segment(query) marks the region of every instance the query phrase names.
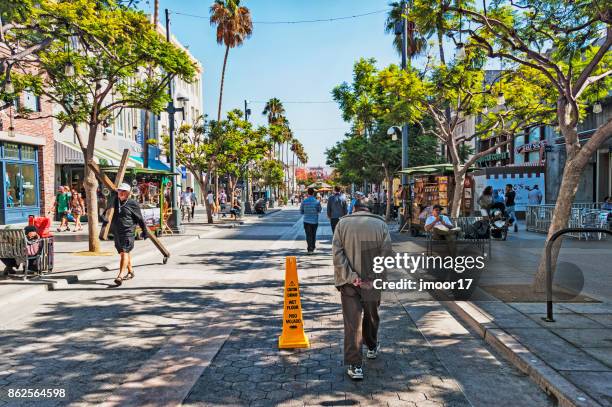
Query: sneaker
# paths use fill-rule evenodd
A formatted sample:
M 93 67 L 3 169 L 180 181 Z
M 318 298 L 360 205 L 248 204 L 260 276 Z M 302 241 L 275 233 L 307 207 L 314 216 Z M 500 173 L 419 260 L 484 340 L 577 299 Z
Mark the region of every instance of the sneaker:
M 377 343 L 374 349 L 368 349 L 366 355 L 367 358 L 370 359 L 376 359 L 379 351 L 380 351 L 380 345 L 381 344 Z
M 352 379 L 355 380 L 359 380 L 363 379 L 363 370 L 361 366 L 362 365 L 350 365 L 347 371 L 348 376 Z

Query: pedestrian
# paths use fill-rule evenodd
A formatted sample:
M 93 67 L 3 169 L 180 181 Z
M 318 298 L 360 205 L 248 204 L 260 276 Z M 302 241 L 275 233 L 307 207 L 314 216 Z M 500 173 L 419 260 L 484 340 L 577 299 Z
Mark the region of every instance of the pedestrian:
M 518 227 L 516 215 L 515 210 L 515 203 L 516 193 L 513 188 L 512 184 L 506 184 L 505 199 L 506 212 L 510 222 L 514 225 L 514 232 L 518 232 Z
M 316 236 L 318 225 L 318 218 L 322 209 L 321 204 L 314 196 L 314 188 L 308 188 L 307 193 L 308 194 L 307 198 L 302 201 L 300 208 L 300 212 L 303 216 L 304 228 L 306 237 L 308 254 L 312 254 L 316 247 Z
M 490 209 L 494 202 L 493 201 L 493 190 L 491 186 L 487 186 L 483 191 L 482 195 L 478 198 L 478 203 L 481 208 L 481 212 L 482 216 L 487 217 L 488 217 L 488 210 Z
M 364 198 L 364 194 L 362 192 L 358 191 L 353 195 L 355 195 L 352 199 L 349 206 L 348 211 L 349 215 L 350 214 L 354 212 L 354 207 L 357 201 L 362 199 Z
M 364 341 L 367 347 L 366 358 L 375 360 L 380 350 L 380 343 L 378 339 L 379 318 L 378 309 L 380 305 L 381 291 L 373 288 L 373 280 L 384 276 L 372 274 L 375 257 L 391 255 L 391 240 L 388 228 L 383 218 L 370 213 L 367 199 L 360 199 L 355 203 L 353 213 L 339 220 L 332 244 L 335 286 L 340 291 L 344 326 L 344 363 L 347 367 L 347 375 L 354 380 L 363 379 L 364 375 L 362 365 L 362 348 Z
M 73 231 L 75 232 L 79 231 L 83 229 L 80 219 L 85 212 L 85 207 L 84 202 L 80 195 L 74 187 L 71 192 L 70 204 L 69 205 L 71 214 L 74 220 L 75 225 Z
M 136 226 L 140 226 L 142 233 L 144 239 L 148 238 L 148 230 L 142 215 L 140 207 L 135 200 L 130 199 L 131 190 L 131 186 L 123 182 L 117 189 L 117 199 L 114 200 L 114 214 L 111 224 L 111 230 L 113 234 L 115 248 L 120 256 L 120 264 L 118 276 L 114 281 L 116 286 L 120 286 L 123 280 L 133 279 L 135 275 L 133 271 L 131 253 L 134 247 L 135 235 L 135 230 Z M 127 271 L 125 278 L 121 276 Z
M 529 190 L 528 195 L 528 200 L 529 204 L 533 205 L 537 205 L 541 204 L 542 200 L 543 197 L 541 192 L 539 189 L 538 185 L 535 185 Z
M 69 211 L 69 206 L 70 196 L 69 191 L 63 186 L 59 186 L 58 190 L 53 207 L 53 211 L 56 215 L 56 219 L 60 221 L 60 225 L 57 229 L 58 232 L 67 231 L 71 230 L 69 228 L 67 216 Z
M 185 191 L 180 193 L 180 200 L 181 220 L 184 220 L 185 216 L 187 216 L 188 223 L 192 221 L 192 211 L 193 195 L 190 190 L 188 186 Z
M 195 213 L 195 208 L 198 202 L 197 197 L 192 187 L 188 187 L 188 190 L 191 194 L 191 217 L 193 220 Z
M 335 231 L 336 226 L 339 221 L 341 217 L 347 215 L 348 211 L 347 203 L 345 198 L 341 194 L 341 188 L 338 186 L 334 186 L 334 193 L 329 199 L 327 203 L 327 216 L 330 220 L 332 232 L 332 236 Z

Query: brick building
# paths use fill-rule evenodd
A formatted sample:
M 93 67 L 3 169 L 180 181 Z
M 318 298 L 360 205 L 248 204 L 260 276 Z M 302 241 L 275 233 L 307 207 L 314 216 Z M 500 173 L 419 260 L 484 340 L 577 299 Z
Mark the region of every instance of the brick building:
M 0 176 L 3 181 L 0 191 L 0 224 L 6 224 L 26 222 L 28 215 L 43 215 L 52 209 L 54 198 L 54 147 L 53 120 L 49 117 L 52 113 L 52 104 L 28 91 L 24 91 L 15 99 L 14 103 L 0 110 Z M 21 117 L 18 112 L 22 109 L 26 109 L 31 112 L 27 118 Z

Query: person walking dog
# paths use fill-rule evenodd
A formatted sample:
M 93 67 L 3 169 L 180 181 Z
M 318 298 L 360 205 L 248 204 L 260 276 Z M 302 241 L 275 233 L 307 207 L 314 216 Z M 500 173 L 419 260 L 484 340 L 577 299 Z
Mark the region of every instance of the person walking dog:
M 391 255 L 391 240 L 388 228 L 382 217 L 369 213 L 367 198 L 355 202 L 353 214 L 342 217 L 337 225 L 332 244 L 335 286 L 340 291 L 344 325 L 344 364 L 348 366 L 347 373 L 352 380 L 363 379 L 362 354 L 362 346 L 364 341 L 368 349 L 366 355 L 367 359 L 375 359 L 380 349 L 378 338 L 379 319 L 378 310 L 380 305 L 381 291 L 373 288 L 373 280 L 384 276 L 372 274 L 374 257 Z

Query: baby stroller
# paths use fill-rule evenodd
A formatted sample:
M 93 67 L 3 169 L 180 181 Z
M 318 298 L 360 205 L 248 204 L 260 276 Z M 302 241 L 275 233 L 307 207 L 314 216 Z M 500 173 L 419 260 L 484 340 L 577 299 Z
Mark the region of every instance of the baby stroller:
M 499 202 L 492 204 L 488 211 L 488 218 L 491 230 L 491 236 L 492 238 L 505 241 L 507 237 L 509 225 L 512 223 L 508 218 L 506 211 L 505 204 Z

